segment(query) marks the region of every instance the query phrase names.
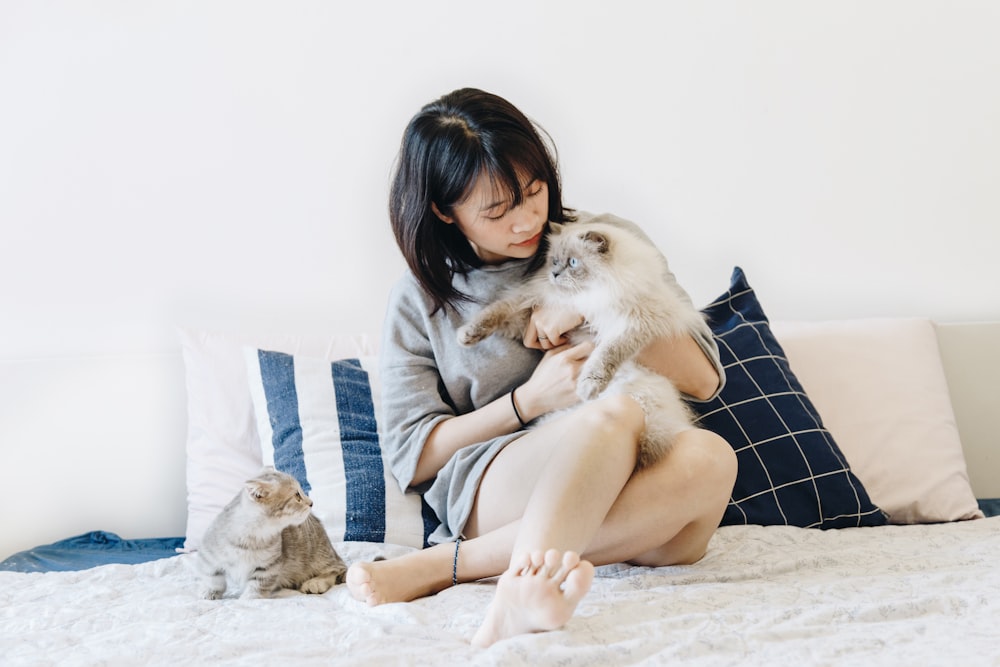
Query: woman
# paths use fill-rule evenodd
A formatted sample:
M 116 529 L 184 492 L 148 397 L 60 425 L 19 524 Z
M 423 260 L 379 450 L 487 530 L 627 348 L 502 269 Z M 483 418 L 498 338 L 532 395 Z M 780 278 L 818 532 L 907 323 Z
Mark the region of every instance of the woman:
M 372 605 L 429 596 L 455 583 L 500 575 L 495 598 L 472 642 L 479 647 L 521 633 L 562 627 L 590 587 L 595 565 L 626 561 L 651 566 L 694 562 L 702 557 L 725 509 L 735 478 L 735 455 L 727 443 L 713 433 L 696 429 L 685 431 L 662 462 L 635 472 L 638 439 L 645 423 L 641 408 L 628 396 L 599 399 L 526 431 L 524 425 L 543 414 L 578 403 L 575 381 L 592 345 L 569 345 L 564 335 L 583 320 L 536 310 L 520 342 L 494 335 L 471 349 L 458 345 L 455 332 L 475 310 L 538 267 L 544 258 L 548 221 L 573 223 L 578 214 L 563 206 L 555 159 L 537 128 L 507 100 L 479 90 L 461 88 L 426 106 L 408 123 L 389 199 L 393 234 L 411 270 L 392 291 L 381 350 L 382 422 L 394 476 L 403 488 L 421 492 L 441 521 L 428 548 L 395 559 L 352 565 L 347 578 L 352 595 Z M 724 377 L 708 326 L 700 336 L 658 340 L 642 352 L 641 361 L 669 378 L 693 400 L 709 400 L 719 391 Z

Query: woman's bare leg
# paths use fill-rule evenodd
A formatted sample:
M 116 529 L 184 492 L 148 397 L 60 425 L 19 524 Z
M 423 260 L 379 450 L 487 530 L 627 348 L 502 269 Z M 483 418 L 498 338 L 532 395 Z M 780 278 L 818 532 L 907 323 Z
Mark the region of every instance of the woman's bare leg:
M 436 593 L 452 585 L 453 567 L 456 563 L 456 544 L 443 543 L 422 550 L 414 551 L 397 558 L 372 562 L 357 562 L 349 567 L 346 578 L 349 589 L 354 597 L 371 605 L 412 600 Z M 458 547 L 457 572 L 459 581 L 472 581 L 499 575 L 509 566 L 511 549 L 517 535 L 518 523 L 513 523 L 476 538 L 463 541 Z
M 519 498 L 527 498 L 511 552 L 511 566 L 501 575 L 495 596 L 472 643 L 481 648 L 513 635 L 558 628 L 568 621 L 593 580 L 593 565 L 578 555 L 586 548 L 634 471 L 638 440 L 644 421 L 642 410 L 629 398 L 618 397 L 593 403 L 547 431 L 544 435 L 558 437 L 561 444 L 534 451 L 535 480 L 509 475 L 518 472 L 526 447 L 517 448 L 519 453 L 507 458 L 502 451 L 490 466 L 480 486 L 476 506 L 488 505 L 494 489 L 501 491 L 495 501 L 502 501 L 504 486 Z M 481 529 L 482 513 L 474 511 L 477 517 L 473 531 Z
M 694 561 L 702 556 L 724 510 L 735 475 L 735 458 L 730 447 L 717 436 L 703 431 L 686 431 L 668 457 L 651 468 L 632 475 L 634 463 L 634 414 L 628 401 L 605 405 L 600 410 L 578 410 L 571 420 L 554 420 L 512 443 L 495 459 L 480 487 L 475 508 L 464 532 L 471 538 L 461 544 L 458 565 L 459 580 L 466 581 L 502 574 L 505 581 L 476 640 L 482 646 L 507 634 L 503 627 L 529 628 L 533 623 L 516 620 L 502 624 L 524 605 L 525 594 L 507 595 L 507 591 L 527 589 L 534 603 L 546 598 L 559 617 L 578 602 L 583 581 L 589 588 L 588 561 L 582 561 L 579 574 L 573 574 L 573 587 L 564 582 L 562 588 L 572 591 L 561 599 L 541 595 L 552 587 L 544 578 L 525 576 L 515 564 L 546 546 L 573 559 L 578 550 L 597 565 L 628 560 L 649 566 Z M 352 595 L 371 604 L 408 600 L 434 593 L 450 586 L 455 544 L 443 544 L 396 559 L 352 565 L 347 576 Z M 537 604 L 526 617 L 537 618 Z
M 731 448 L 720 436 L 707 431 L 694 429 L 682 433 L 669 454 L 656 464 L 632 475 L 621 490 L 597 531 L 583 552 L 584 557 L 599 565 L 626 561 L 653 566 L 692 562 L 701 557 L 725 510 L 736 476 L 736 458 Z M 539 458 L 545 458 L 544 443 L 526 443 L 524 448 L 515 448 L 516 442 L 499 454 L 482 482 L 476 504 L 464 530 L 467 536 L 482 535 L 517 521 L 525 513 L 528 500 L 515 492 L 521 487 L 537 485 Z

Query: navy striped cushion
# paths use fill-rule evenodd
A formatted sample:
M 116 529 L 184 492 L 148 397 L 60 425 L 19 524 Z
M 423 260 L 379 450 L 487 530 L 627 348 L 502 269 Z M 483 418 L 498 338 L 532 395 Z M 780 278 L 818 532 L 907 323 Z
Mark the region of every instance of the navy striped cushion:
M 790 525 L 823 529 L 886 524 L 886 515 L 872 503 L 865 488 L 856 476 L 790 367 L 782 348 L 770 330 L 769 322 L 742 270 L 737 266 L 732 275 L 730 290 L 703 310 L 716 337 L 727 381 L 718 398 L 706 403 L 692 403 L 702 427 L 721 434 L 736 451 L 739 465 L 735 487 L 721 524 Z
M 257 349 L 247 349 L 248 372 L 264 462 L 295 476 L 314 503 L 314 511 L 333 541 L 383 542 L 418 547 L 426 546 L 426 539 L 436 526 L 436 520 L 419 495 L 403 493 L 393 477 L 379 444 L 377 372 L 376 357 L 331 361 Z

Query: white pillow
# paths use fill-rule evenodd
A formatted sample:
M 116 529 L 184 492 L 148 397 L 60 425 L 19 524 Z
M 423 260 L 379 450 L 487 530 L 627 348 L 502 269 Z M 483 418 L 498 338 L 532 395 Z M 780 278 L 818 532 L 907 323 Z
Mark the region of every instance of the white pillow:
M 426 524 L 421 495 L 403 492 L 391 472 L 390 463 L 381 446 L 381 432 L 377 418 L 380 393 L 376 356 L 334 360 L 250 348 L 246 348 L 246 363 L 256 416 L 263 462 L 296 477 L 314 503 L 313 510 L 334 542 L 355 541 L 387 543 L 422 548 L 438 521 L 428 513 Z
M 260 471 L 262 460 L 243 351 L 245 344 L 292 353 L 299 353 L 331 359 L 372 354 L 376 346 L 373 339 L 365 335 L 314 336 L 235 334 L 178 328 L 185 367 L 188 414 L 188 434 L 186 446 L 187 503 L 188 507 L 185 550 L 196 550 L 207 527 L 222 508 L 233 498 L 245 481 Z
M 772 322 L 772 330 L 785 351 L 790 364 L 854 471 L 865 487 L 874 503 L 889 514 L 891 523 L 925 523 L 979 518 L 983 517 L 971 488 L 933 324 L 930 320 L 893 318 L 811 322 Z

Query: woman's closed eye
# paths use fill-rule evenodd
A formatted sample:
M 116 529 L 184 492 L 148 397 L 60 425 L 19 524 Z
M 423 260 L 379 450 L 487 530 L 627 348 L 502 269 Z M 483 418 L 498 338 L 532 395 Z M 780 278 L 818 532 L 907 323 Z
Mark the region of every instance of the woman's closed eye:
M 523 191 L 524 199 L 529 199 L 538 196 L 542 191 L 544 187 L 543 181 L 536 179 L 524 187 Z M 496 221 L 500 220 L 506 216 L 510 211 L 516 207 L 508 204 L 499 210 L 501 205 L 498 204 L 486 210 L 499 209 L 498 213 L 484 216 L 487 220 Z

